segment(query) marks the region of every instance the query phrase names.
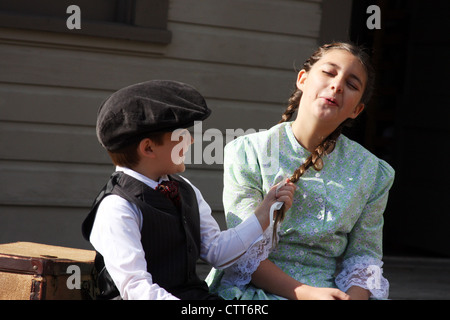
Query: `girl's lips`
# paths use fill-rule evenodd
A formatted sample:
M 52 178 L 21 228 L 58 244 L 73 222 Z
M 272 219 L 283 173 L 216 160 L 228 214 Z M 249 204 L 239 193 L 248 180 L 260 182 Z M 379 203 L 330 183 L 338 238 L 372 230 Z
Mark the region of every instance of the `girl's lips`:
M 335 106 L 338 106 L 337 100 L 333 98 L 329 97 L 321 97 L 321 99 L 323 99 L 327 104 Z

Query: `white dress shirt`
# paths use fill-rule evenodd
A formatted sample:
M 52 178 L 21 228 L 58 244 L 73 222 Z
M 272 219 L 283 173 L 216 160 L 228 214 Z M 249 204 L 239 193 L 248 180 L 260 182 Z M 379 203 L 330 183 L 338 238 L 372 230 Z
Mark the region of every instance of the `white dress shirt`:
M 152 276 L 147 270 L 146 256 L 141 243 L 142 213 L 138 207 L 117 195 L 108 195 L 99 205 L 90 236 L 90 241 L 95 249 L 103 256 L 106 268 L 114 281 L 123 299 L 168 300 L 177 298 L 152 281 Z M 256 241 L 261 237 L 263 231 L 254 213 L 246 220 L 235 228 L 221 231 L 216 221 L 211 214 L 211 208 L 203 198 L 199 190 L 183 177 L 191 185 L 195 192 L 198 203 L 200 218 L 200 233 L 201 239 L 200 258 L 216 268 L 224 268 L 233 264 L 234 260 L 241 255 Z M 121 171 L 144 183 L 154 189 L 162 180 L 168 180 L 166 175 L 157 182 L 146 177 L 128 168 L 117 167 L 116 171 Z

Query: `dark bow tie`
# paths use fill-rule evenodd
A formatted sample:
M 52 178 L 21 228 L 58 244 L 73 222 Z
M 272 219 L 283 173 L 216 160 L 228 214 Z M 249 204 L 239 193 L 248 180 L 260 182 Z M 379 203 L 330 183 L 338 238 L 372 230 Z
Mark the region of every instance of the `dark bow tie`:
M 162 181 L 155 189 L 165 195 L 168 199 L 172 201 L 179 210 L 181 202 L 181 201 L 179 193 L 179 186 L 178 182 L 174 181 Z

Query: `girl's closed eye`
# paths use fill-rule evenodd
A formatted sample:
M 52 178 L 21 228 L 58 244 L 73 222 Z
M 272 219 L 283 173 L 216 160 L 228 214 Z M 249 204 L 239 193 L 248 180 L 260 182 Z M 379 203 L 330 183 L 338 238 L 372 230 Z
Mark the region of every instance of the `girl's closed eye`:
M 350 89 L 359 91 L 359 86 L 351 81 L 347 81 L 347 84 Z M 333 77 L 336 75 L 333 71 L 327 70 L 322 70 L 322 73 L 326 75 L 326 76 Z
M 355 84 L 350 81 L 348 83 L 347 81 L 347 85 L 353 90 L 359 91 L 359 87 Z

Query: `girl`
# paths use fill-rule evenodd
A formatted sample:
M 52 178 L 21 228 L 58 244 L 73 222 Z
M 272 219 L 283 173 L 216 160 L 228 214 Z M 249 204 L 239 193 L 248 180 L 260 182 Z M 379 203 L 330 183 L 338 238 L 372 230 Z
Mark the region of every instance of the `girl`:
M 332 43 L 321 47 L 307 60 L 298 75 L 294 92 L 280 123 L 267 131 L 241 137 L 226 145 L 224 167 L 224 204 L 228 227 L 234 227 L 245 219 L 245 215 L 236 215 L 231 212 L 252 212 L 269 188 L 282 179 L 288 177 L 297 185 L 292 206 L 284 215 L 278 214 L 274 223 L 275 239 L 269 229 L 264 234 L 264 239 L 231 267 L 224 271 L 212 270 L 207 279 L 210 289 L 226 299 L 380 299 L 388 297 L 389 282 L 382 276 L 382 238 L 383 214 L 394 177 L 394 170 L 384 161 L 376 157 L 360 145 L 341 134 L 342 129 L 360 114 L 370 98 L 374 81 L 374 74 L 367 54 L 361 49 L 348 43 Z M 278 143 L 278 154 L 272 155 L 280 163 L 276 170 L 263 164 L 267 163 L 267 149 L 273 146 L 274 138 Z M 288 122 L 296 111 L 297 115 L 294 122 Z M 272 240 L 279 242 L 272 247 Z

